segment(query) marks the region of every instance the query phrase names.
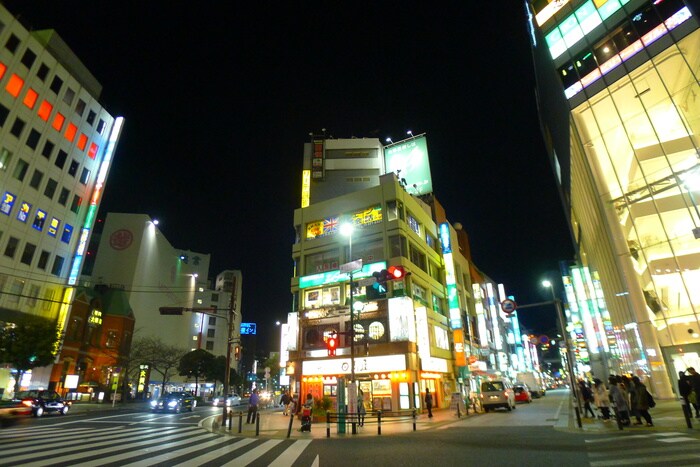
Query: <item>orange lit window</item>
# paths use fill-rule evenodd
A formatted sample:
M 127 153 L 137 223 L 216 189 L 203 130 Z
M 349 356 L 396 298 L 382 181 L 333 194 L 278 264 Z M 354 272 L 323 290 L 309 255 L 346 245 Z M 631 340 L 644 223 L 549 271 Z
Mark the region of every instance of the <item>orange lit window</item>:
M 29 89 L 23 101 L 24 105 L 31 109 L 33 109 L 38 97 L 38 96 L 37 92 L 30 88 Z
M 87 142 L 88 137 L 85 134 L 81 133 L 77 145 L 78 148 L 82 151 L 85 149 Z
M 94 143 L 91 143 L 88 153 L 88 155 L 91 159 L 95 159 L 98 150 L 98 146 Z
M 53 108 L 52 103 L 51 105 L 48 101 L 44 100 L 40 106 L 38 112 L 38 116 L 44 120 L 44 121 L 48 121 L 51 112 Z
M 19 94 L 24 83 L 24 80 L 14 73 L 9 80 L 6 86 L 6 91 L 14 97 L 18 97 Z
M 77 128 L 75 124 L 69 123 L 69 124 L 64 135 L 64 136 L 68 141 L 73 142 L 77 132 Z
M 57 113 L 54 118 L 54 120 L 52 126 L 55 130 L 60 132 L 62 129 L 63 125 L 65 121 L 65 117 L 60 113 L 57 112 Z
M 5 64 L 1 62 L 0 63 L 0 80 L 3 77 L 5 72 L 7 68 Z

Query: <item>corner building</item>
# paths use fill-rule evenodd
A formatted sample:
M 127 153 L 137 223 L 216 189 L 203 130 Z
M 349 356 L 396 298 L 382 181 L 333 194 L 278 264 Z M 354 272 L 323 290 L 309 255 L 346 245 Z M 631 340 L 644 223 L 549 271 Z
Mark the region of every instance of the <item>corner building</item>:
M 37 316 L 56 323 L 63 330 L 84 257 L 124 119 L 109 114 L 99 102 L 102 86 L 53 30 L 31 31 L 0 4 L 0 197 L 0 324 L 19 322 L 29 316 Z M 48 388 L 51 370 L 49 366 L 35 369 L 22 380 L 22 387 Z M 0 394 L 14 386 L 14 368 L 0 368 Z
M 563 0 L 554 2 L 532 1 L 528 6 L 541 121 L 548 153 L 557 177 L 578 251 L 576 270 L 581 269 L 596 287 L 578 288 L 569 295 L 582 297 L 578 304 L 597 303 L 610 319 L 608 325 L 588 319 L 589 313 L 583 309 L 583 325 L 591 360 L 600 362 L 600 372 L 629 372 L 650 379 L 652 392 L 661 397 L 670 397 L 680 370 L 700 364 L 700 129 L 700 11 L 697 0 Z M 615 346 L 608 345 L 614 335 Z

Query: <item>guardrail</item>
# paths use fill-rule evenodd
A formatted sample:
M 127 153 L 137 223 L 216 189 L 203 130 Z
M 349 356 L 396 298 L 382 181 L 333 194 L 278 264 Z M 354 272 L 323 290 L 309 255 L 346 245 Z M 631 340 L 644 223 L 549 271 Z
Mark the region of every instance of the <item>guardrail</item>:
M 377 434 L 381 436 L 382 422 L 412 421 L 412 430 L 416 432 L 416 422 L 417 418 L 416 409 L 409 411 L 374 411 L 364 414 L 348 412 L 348 413 L 326 411 L 326 437 L 330 439 L 331 424 L 351 424 L 352 430 L 352 435 L 357 434 L 357 425 L 363 426 L 368 423 L 371 424 L 376 423 L 377 427 Z

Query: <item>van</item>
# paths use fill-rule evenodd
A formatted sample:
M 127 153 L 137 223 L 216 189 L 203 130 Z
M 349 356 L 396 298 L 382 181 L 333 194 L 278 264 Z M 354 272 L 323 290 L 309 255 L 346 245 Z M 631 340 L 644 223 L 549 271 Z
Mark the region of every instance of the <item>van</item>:
M 506 410 L 510 411 L 516 408 L 515 401 L 515 396 L 512 384 L 506 380 L 494 380 L 490 381 L 483 381 L 481 384 L 481 403 L 486 413 L 493 409 L 500 407 L 506 408 Z

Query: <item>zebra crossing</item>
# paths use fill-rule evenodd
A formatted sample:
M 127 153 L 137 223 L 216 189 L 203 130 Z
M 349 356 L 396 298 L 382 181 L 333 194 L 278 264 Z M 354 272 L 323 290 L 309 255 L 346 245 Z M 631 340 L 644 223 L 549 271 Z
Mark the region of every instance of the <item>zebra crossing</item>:
M 132 467 L 160 465 L 167 466 L 224 466 L 228 465 L 243 466 L 253 463 L 278 467 L 292 466 L 312 440 L 271 439 L 265 440 L 208 433 L 197 426 L 161 426 L 125 425 L 98 427 L 82 427 L 73 425 L 69 429 L 65 426 L 54 426 L 8 429 L 0 432 L 0 463 L 3 467 L 20 466 L 58 466 L 85 467 L 98 466 L 105 467 L 128 466 Z
M 585 440 L 588 446 L 588 459 L 591 467 L 635 466 L 656 465 L 700 465 L 700 451 L 698 447 L 699 438 L 680 432 L 657 432 L 659 433 L 640 434 L 590 439 Z

